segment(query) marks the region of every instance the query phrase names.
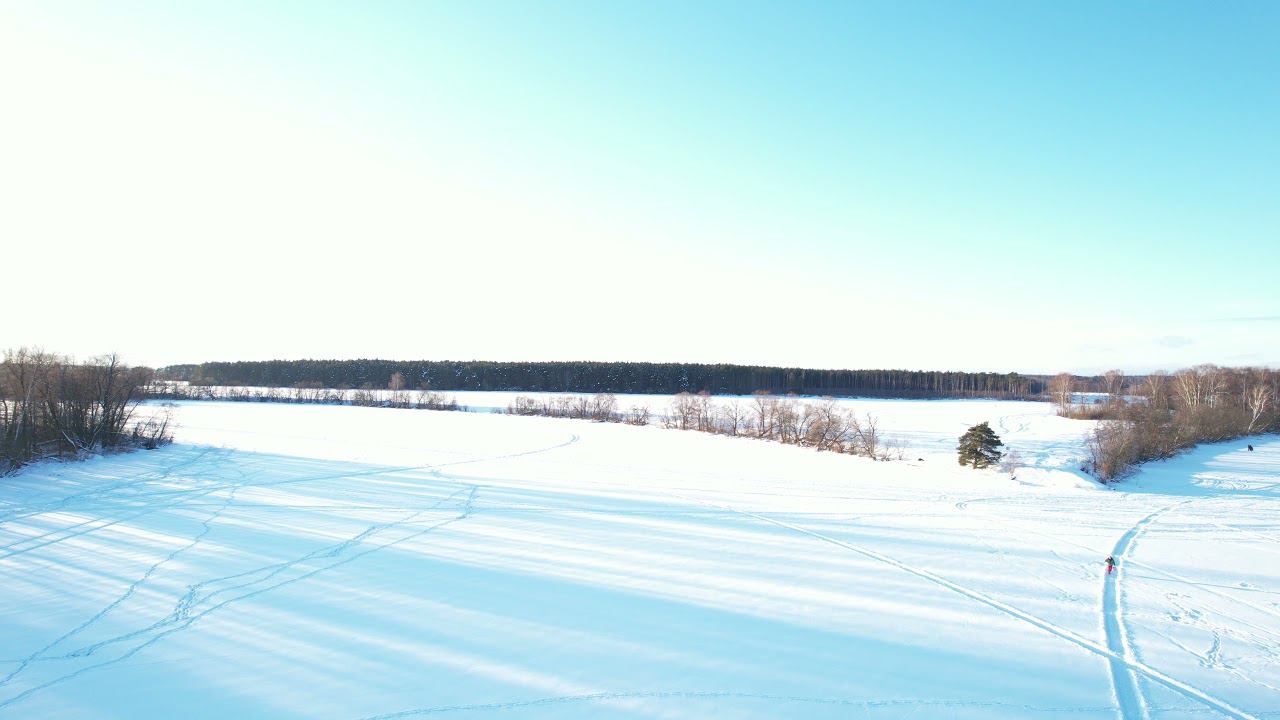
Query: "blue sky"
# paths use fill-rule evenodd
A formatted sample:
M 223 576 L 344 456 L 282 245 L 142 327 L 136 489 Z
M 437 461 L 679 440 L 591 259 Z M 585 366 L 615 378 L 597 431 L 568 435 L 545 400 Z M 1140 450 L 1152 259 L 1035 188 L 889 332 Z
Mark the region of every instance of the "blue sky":
M 1075 371 L 1280 362 L 1280 50 L 1280 6 L 1273 3 L 417 3 L 0 3 L 0 57 L 18 110 L 0 119 L 1 183 L 17 209 L 0 220 L 0 233 L 23 241 L 17 258 L 35 262 L 57 247 L 70 252 L 65 309 L 7 323 L 7 344 L 39 344 L 82 354 L 115 349 L 142 363 L 303 356 L 718 361 L 819 366 Z M 105 270 L 128 275 L 164 330 L 84 323 L 82 299 Z

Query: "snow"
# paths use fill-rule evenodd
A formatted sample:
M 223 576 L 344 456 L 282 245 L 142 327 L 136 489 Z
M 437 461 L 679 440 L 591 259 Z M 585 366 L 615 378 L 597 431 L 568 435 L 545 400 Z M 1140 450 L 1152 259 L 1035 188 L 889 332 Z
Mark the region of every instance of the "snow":
M 1057 418 L 1048 405 L 1022 402 L 844 400 L 908 443 L 908 461 L 884 463 L 741 438 L 571 420 L 410 410 L 246 403 L 178 403 L 178 443 L 160 450 L 36 466 L 0 481 L 0 718 L 354 718 L 392 717 L 847 718 L 1263 718 L 1280 716 L 1280 436 L 1200 448 L 1146 469 L 1117 489 L 1100 487 L 1077 472 L 1086 422 Z M 1024 458 L 1017 475 L 958 467 L 953 448 L 965 427 L 985 420 Z M 1108 578 L 1101 560 L 1114 552 L 1120 570 Z

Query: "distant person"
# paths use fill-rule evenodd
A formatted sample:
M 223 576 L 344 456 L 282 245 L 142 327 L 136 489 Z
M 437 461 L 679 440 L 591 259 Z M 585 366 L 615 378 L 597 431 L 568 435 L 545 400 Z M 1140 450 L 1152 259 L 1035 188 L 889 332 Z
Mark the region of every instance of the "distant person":
M 1252 445 L 1250 443 L 1248 446 L 1247 444 L 1248 451 L 1252 452 L 1254 449 Z
M 1108 556 L 1105 561 L 1107 568 L 1107 574 L 1110 575 L 1114 569 L 1116 562 L 1113 556 Z

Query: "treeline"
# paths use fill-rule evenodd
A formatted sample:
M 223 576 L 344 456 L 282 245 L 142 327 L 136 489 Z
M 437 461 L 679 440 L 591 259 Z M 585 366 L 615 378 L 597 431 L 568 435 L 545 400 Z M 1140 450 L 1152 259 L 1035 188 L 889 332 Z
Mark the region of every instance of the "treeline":
M 812 402 L 756 392 L 749 400 L 733 399 L 726 402 L 715 402 L 708 393 L 680 393 L 672 400 L 661 423 L 667 428 L 762 439 L 826 451 L 859 455 L 876 460 L 902 459 L 905 450 L 900 442 L 886 439 L 880 430 L 878 420 L 870 414 L 861 417 L 843 408 L 831 397 Z M 603 393 L 592 396 L 535 398 L 523 396 L 515 398 L 508 408 L 508 414 L 586 419 L 601 422 L 623 422 L 634 425 L 648 425 L 651 411 L 645 405 L 634 405 L 622 412 L 614 395 Z
M 1073 392 L 1078 393 L 1095 393 L 1104 394 L 1115 387 L 1117 379 L 1126 387 L 1140 385 L 1145 379 L 1146 375 L 1128 375 L 1118 370 L 1112 370 L 1100 375 L 1080 375 L 1070 374 Z M 1054 380 L 1063 374 L 1056 375 L 1030 375 L 1047 396 Z
M 998 398 L 1028 398 L 1044 392 L 1044 381 L 1017 374 L 890 370 L 830 370 L 718 364 L 587 362 L 396 361 L 371 359 L 367 360 L 320 360 L 216 362 L 162 368 L 161 378 L 188 381 L 193 384 L 291 387 L 303 382 L 333 388 L 385 387 L 398 372 L 410 386 L 440 391 L 494 390 L 502 391 L 653 394 L 700 393 L 742 395 L 763 392 L 777 395 L 858 396 L 925 398 L 985 397 Z
M 134 422 L 134 413 L 152 376 L 150 369 L 128 367 L 114 354 L 79 363 L 60 355 L 34 350 L 20 349 L 5 352 L 0 368 L 0 473 L 9 472 L 26 463 L 46 457 L 124 447 L 156 447 L 170 441 L 167 416 L 163 415 Z
M 1199 443 L 1224 441 L 1251 434 L 1280 431 L 1280 413 L 1275 404 L 1280 395 L 1280 371 L 1264 368 L 1226 368 L 1213 365 L 1201 365 L 1171 373 L 1153 372 L 1136 382 L 1117 369 L 1103 375 L 1103 401 L 1087 404 L 1077 403 L 1074 377 L 1065 373 L 1054 377 L 1049 388 L 1062 416 L 1101 420 L 1087 440 L 1088 458 L 1085 468 L 1105 482 L 1122 477 L 1145 461 L 1167 458 Z
M 317 382 L 301 382 L 289 387 L 227 386 L 207 386 L 187 384 L 177 381 L 160 381 L 150 384 L 146 389 L 146 396 L 151 399 L 240 402 L 259 402 L 344 405 L 451 411 L 465 410 L 454 398 L 443 393 L 424 389 L 408 391 L 402 376 L 394 374 L 385 389 L 363 388 L 327 388 Z

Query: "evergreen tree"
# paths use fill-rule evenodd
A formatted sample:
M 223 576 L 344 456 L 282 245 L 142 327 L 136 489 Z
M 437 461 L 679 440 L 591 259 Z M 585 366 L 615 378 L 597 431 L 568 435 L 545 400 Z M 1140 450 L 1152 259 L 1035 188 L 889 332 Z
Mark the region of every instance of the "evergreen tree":
M 1000 439 L 989 426 L 986 421 L 970 428 L 961 436 L 959 445 L 957 449 L 959 454 L 959 464 L 963 466 L 970 465 L 976 469 L 985 468 L 999 461 L 1002 455 L 999 449 L 1003 444 Z

